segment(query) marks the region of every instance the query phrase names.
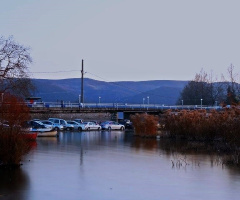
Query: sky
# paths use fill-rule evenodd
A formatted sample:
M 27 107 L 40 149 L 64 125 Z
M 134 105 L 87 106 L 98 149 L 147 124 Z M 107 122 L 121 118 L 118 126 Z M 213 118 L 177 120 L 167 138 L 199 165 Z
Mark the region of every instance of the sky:
M 60 79 L 81 77 L 81 64 L 83 58 L 84 64 L 85 77 L 107 81 L 134 81 L 157 80 L 192 80 L 201 69 L 219 76 L 226 73 L 228 67 L 233 64 L 236 70 L 240 69 L 240 28 L 239 24 L 240 14 L 239 10 L 240 0 L 20 0 L 0 0 L 0 36 L 8 37 L 12 35 L 18 43 L 31 48 L 31 55 L 34 62 L 28 67 L 32 78 Z

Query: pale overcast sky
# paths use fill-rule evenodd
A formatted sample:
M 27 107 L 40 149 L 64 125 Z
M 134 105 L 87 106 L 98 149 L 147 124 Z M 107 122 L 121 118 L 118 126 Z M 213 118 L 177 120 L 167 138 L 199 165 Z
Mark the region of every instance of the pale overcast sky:
M 59 79 L 81 77 L 80 71 L 62 72 L 57 71 L 81 70 L 81 60 L 84 58 L 86 77 L 95 79 L 111 81 L 120 81 L 127 80 L 131 81 L 148 80 L 191 80 L 202 68 L 208 72 L 212 71 L 218 75 L 225 73 L 231 62 L 239 72 L 240 70 L 240 28 L 239 24 L 240 16 L 240 0 L 235 0 L 0 0 L 0 35 L 6 37 L 13 35 L 15 40 L 20 43 L 31 47 L 33 62 L 30 68 L 30 72 L 57 72 L 55 73 L 34 73 L 31 77 L 38 78 Z

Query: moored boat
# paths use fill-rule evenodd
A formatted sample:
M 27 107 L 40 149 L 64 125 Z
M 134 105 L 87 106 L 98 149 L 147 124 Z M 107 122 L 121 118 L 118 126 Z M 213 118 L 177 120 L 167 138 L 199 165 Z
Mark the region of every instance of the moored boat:
M 39 123 L 41 122 L 35 121 L 31 121 L 31 123 L 28 123 L 32 125 L 30 129 L 30 132 L 36 132 L 38 137 L 53 137 L 57 136 L 57 131 L 52 129 L 52 127 L 47 127 L 43 124 Z
M 57 135 L 57 131 L 55 130 L 51 130 L 53 131 L 39 131 L 37 135 L 39 137 L 56 137 Z

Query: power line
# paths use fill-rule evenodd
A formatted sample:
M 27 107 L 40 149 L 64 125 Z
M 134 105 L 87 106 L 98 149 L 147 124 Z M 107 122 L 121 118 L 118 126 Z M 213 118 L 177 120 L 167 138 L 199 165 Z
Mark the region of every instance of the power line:
M 101 77 L 94 74 L 90 72 L 85 72 L 87 73 L 97 77 L 109 83 L 109 84 L 116 85 L 120 87 L 126 88 L 133 91 L 141 93 L 144 91 L 141 91 L 128 87 L 121 85 L 115 82 L 110 81 Z
M 81 72 L 81 70 L 67 70 L 63 71 L 59 71 L 45 72 L 29 72 L 33 74 L 38 74 L 42 73 L 45 74 L 56 73 L 60 73 L 73 72 Z

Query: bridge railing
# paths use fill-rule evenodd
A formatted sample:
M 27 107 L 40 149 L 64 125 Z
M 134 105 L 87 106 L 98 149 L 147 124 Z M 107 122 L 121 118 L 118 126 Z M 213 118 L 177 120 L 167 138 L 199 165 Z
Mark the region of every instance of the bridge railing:
M 150 109 L 161 110 L 172 109 L 174 110 L 179 109 L 177 110 L 186 109 L 192 110 L 195 109 L 220 109 L 223 107 L 218 106 L 190 105 L 174 105 L 154 104 L 142 104 L 122 103 L 81 103 L 63 102 L 65 103 L 57 102 L 37 102 L 31 103 L 27 102 L 27 106 L 34 108 L 76 108 L 95 109 L 117 109 L 115 110 L 122 109 L 141 109 L 146 110 Z

